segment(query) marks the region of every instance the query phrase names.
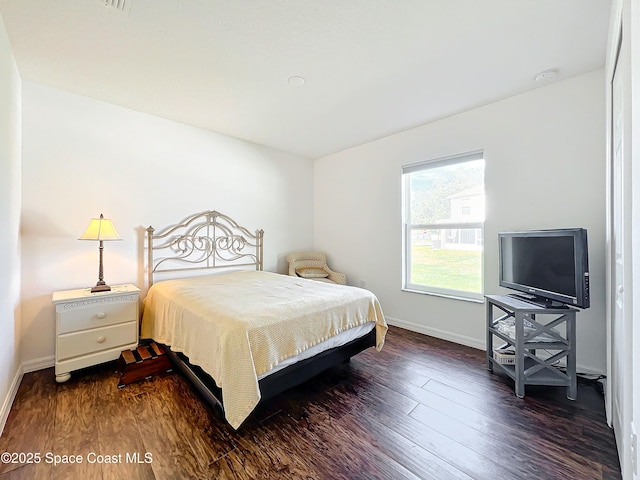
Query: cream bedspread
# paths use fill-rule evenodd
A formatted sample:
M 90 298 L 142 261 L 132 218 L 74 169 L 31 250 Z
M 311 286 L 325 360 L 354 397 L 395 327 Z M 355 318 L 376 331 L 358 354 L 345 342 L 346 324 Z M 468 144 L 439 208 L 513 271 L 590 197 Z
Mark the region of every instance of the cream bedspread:
M 296 355 L 310 347 L 355 326 L 372 321 L 376 322 L 376 349 L 381 350 L 388 327 L 376 296 L 364 289 L 309 280 L 262 271 L 237 271 L 231 273 L 164 281 L 154 284 L 145 299 L 142 323 L 142 338 L 151 338 L 187 355 L 191 363 L 202 367 L 215 381 L 222 390 L 227 421 L 236 430 L 259 402 L 260 394 L 257 377 L 277 366 L 280 361 Z

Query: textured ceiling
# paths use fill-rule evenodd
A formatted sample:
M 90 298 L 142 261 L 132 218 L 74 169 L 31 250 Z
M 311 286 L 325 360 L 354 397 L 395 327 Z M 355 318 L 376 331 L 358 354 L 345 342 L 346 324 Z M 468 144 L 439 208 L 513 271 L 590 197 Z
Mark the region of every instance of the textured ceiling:
M 22 78 L 312 158 L 319 157 L 540 86 L 533 77 L 542 70 L 557 69 L 560 81 L 604 66 L 610 5 L 608 0 L 128 0 L 123 11 L 105 6 L 103 0 L 0 0 L 0 10 Z M 296 75 L 306 78 L 304 86 L 289 85 L 287 78 Z

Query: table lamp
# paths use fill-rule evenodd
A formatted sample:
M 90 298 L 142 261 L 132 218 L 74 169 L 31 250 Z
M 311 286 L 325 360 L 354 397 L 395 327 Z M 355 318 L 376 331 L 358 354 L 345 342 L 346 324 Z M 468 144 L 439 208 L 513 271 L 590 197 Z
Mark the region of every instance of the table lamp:
M 111 220 L 109 219 L 105 219 L 101 213 L 100 217 L 91 219 L 89 225 L 84 233 L 78 240 L 88 240 L 99 241 L 99 276 L 97 284 L 91 288 L 91 293 L 107 291 L 111 291 L 111 287 L 105 283 L 103 275 L 103 241 L 121 240 Z

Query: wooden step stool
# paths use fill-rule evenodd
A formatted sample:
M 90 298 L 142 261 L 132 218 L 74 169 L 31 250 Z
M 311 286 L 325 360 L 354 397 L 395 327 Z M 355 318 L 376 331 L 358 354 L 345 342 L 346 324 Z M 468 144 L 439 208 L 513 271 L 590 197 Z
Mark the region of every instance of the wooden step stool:
M 154 341 L 148 345 L 143 345 L 138 347 L 134 350 L 128 350 L 122 351 L 118 363 L 118 371 L 122 373 L 118 384 L 118 388 L 123 388 L 124 386 L 137 381 L 149 378 L 156 375 L 172 371 L 172 365 L 163 347 L 158 346 Z

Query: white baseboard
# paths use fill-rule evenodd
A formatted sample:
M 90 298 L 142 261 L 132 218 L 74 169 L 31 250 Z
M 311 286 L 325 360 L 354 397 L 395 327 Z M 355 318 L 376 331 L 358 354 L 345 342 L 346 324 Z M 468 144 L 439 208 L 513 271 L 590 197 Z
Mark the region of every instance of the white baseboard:
M 9 390 L 0 410 L 0 436 L 2 436 L 3 431 L 15 398 L 22 380 L 23 374 L 22 366 L 20 366 L 17 371 L 11 384 Z
M 24 362 L 20 365 L 10 386 L 10 388 L 0 410 L 0 435 L 1 437 L 11 409 L 20 385 L 24 374 L 51 367 L 55 365 L 55 355 L 44 357 Z
M 395 318 L 386 316 L 387 323 L 401 328 L 452 342 L 463 345 L 482 350 L 485 350 L 485 341 L 479 341 L 475 338 L 461 335 L 442 330 Z
M 412 331 L 455 343 L 486 351 L 486 347 L 485 340 L 480 341 L 476 338 L 460 335 L 446 331 L 429 327 L 411 322 L 391 317 L 385 317 L 388 324 Z M 592 367 L 586 365 L 576 364 L 576 371 L 580 373 L 594 375 L 603 375 L 604 373 Z
M 28 373 L 52 367 L 55 365 L 55 355 L 44 357 L 37 359 L 30 360 L 22 363 L 22 369 L 23 373 Z

